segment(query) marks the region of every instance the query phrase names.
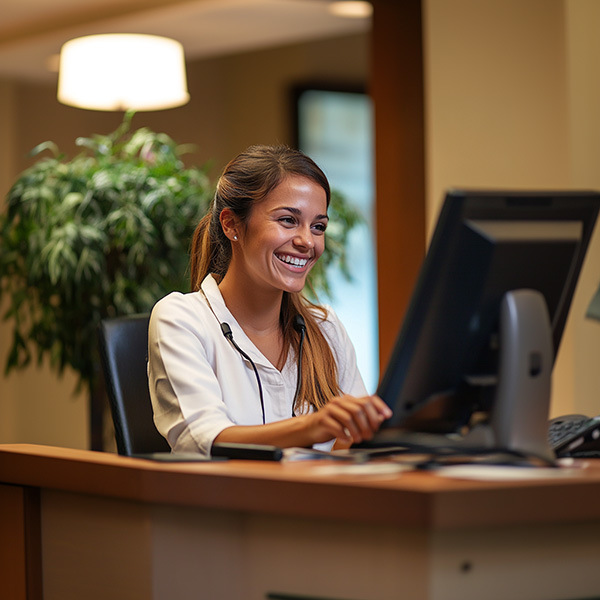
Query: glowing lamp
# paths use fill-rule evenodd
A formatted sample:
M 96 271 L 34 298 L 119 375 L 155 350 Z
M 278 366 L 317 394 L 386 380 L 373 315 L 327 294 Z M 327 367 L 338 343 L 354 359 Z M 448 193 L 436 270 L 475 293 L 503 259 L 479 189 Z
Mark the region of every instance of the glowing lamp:
M 149 111 L 176 107 L 187 103 L 189 99 L 186 77 L 183 47 L 178 41 L 159 36 L 136 34 L 102 34 L 73 39 L 63 45 L 60 56 L 58 88 L 58 100 L 62 103 L 80 108 L 111 111 L 122 110 Z

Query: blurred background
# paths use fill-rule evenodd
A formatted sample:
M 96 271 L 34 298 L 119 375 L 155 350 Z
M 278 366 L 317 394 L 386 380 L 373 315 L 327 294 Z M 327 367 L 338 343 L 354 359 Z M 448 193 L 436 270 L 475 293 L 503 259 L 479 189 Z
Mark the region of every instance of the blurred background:
M 184 44 L 190 101 L 177 109 L 136 113 L 132 127 L 147 126 L 196 147 L 185 159 L 187 164 L 209 164 L 214 179 L 228 160 L 252 143 L 280 143 L 303 146 L 325 169 L 334 184 L 359 205 L 368 223 L 354 264 L 358 306 L 344 307 L 344 300 L 355 293 L 343 286 L 332 298 L 361 353 L 361 369 L 371 391 L 387 356 L 378 338 L 396 330 L 402 315 L 401 302 L 392 323 L 379 303 L 382 292 L 382 218 L 376 210 L 384 176 L 395 177 L 393 165 L 373 176 L 386 157 L 374 134 L 385 126 L 400 138 L 394 122 L 382 123 L 377 101 L 372 102 L 371 90 L 381 83 L 381 72 L 393 72 L 397 62 L 410 63 L 412 55 L 399 55 L 394 33 L 377 18 L 398 0 L 375 0 L 373 17 L 348 18 L 331 14 L 327 0 L 110 0 L 3 0 L 0 21 L 0 193 L 4 196 L 19 173 L 33 162 L 27 153 L 39 143 L 51 139 L 69 156 L 76 155 L 75 138 L 115 130 L 123 114 L 67 107 L 56 100 L 57 58 L 62 44 L 71 38 L 96 33 L 138 32 L 165 35 Z M 423 147 L 414 146 L 415 155 L 423 154 L 423 196 L 425 224 L 421 237 L 423 252 L 445 190 L 450 187 L 600 189 L 600 41 L 596 33 L 600 18 L 600 3 L 595 0 L 421 0 L 421 56 L 414 56 L 422 77 L 422 111 L 414 117 L 422 126 Z M 88 398 L 74 393 L 75 376 L 58 377 L 46 367 L 33 367 L 0 379 L 0 443 L 26 442 L 88 448 Z M 600 325 L 583 317 L 600 279 L 600 235 L 595 232 L 555 370 L 552 413 L 600 413 Z M 10 339 L 9 326 L 0 322 L 0 365 L 4 365 Z M 385 261 L 395 261 L 393 240 L 388 240 Z M 387 207 L 394 204 L 393 194 L 387 193 Z M 352 180 L 358 169 L 361 181 Z

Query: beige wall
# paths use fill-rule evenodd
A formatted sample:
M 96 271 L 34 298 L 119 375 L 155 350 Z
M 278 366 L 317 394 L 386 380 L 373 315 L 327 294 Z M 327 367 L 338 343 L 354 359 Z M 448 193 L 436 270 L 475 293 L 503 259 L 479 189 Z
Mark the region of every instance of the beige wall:
M 600 172 L 596 166 L 600 161 L 600 87 L 595 73 L 600 73 L 600 44 L 594 30 L 600 18 L 600 3 L 593 0 L 425 0 L 425 25 L 428 218 L 430 230 L 437 216 L 444 190 L 451 187 L 570 189 L 583 187 L 600 189 Z M 600 325 L 584 319 L 584 311 L 600 278 L 600 234 L 597 228 L 557 361 L 553 384 L 552 415 L 574 412 L 600 413 Z
M 425 0 L 428 197 L 429 224 L 434 222 L 444 190 L 449 186 L 534 188 L 539 187 L 566 187 L 569 183 L 569 159 L 566 105 L 565 37 L 562 0 Z
M 290 103 L 289 87 L 299 83 L 321 81 L 336 84 L 365 84 L 368 70 L 368 35 L 355 35 L 327 40 L 195 62 L 189 65 L 188 73 L 191 102 L 175 110 L 136 114 L 133 127 L 147 126 L 170 134 L 176 141 L 197 144 L 196 152 L 186 158 L 186 163 L 200 165 L 211 159 L 214 165 L 212 173 L 216 176 L 226 161 L 252 143 L 291 143 Z M 80 110 L 60 105 L 55 98 L 55 86 L 0 82 L 0 160 L 0 192 L 4 194 L 18 173 L 32 162 L 27 156 L 28 151 L 43 140 L 54 140 L 70 157 L 77 151 L 73 141 L 79 136 L 110 132 L 119 125 L 120 114 Z M 88 409 L 86 395 L 74 395 L 75 377 L 69 372 L 60 380 L 48 368 L 32 368 L 0 378 L 0 443 L 27 442 L 85 448 L 88 444 L 87 419 Z M 10 327 L 0 322 L 0 365 L 2 369 L 10 340 Z
M 600 3 L 596 0 L 567 0 L 565 14 L 566 18 L 569 146 L 571 150 L 570 174 L 573 187 L 600 190 L 600 40 L 597 26 L 600 21 Z M 591 298 L 600 283 L 600 226 L 597 226 L 574 304 L 571 319 L 573 352 L 570 358 L 574 384 L 573 391 L 575 411 L 593 415 L 600 414 L 600 322 L 585 319 L 584 315 Z

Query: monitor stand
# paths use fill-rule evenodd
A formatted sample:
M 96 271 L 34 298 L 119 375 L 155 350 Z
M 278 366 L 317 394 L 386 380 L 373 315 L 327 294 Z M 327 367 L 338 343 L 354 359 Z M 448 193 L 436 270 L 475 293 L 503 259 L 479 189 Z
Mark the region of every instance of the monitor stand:
M 476 425 L 465 435 L 452 434 L 448 435 L 389 429 L 379 431 L 370 445 L 377 446 L 397 446 L 425 450 L 429 448 L 458 451 L 462 448 L 470 451 L 495 449 L 513 452 L 531 457 L 537 457 L 551 462 L 556 459 L 547 439 L 553 357 L 553 345 L 548 310 L 543 294 L 533 290 L 523 289 L 509 292 L 503 298 L 500 309 L 499 362 L 495 396 L 491 413 L 487 420 Z
M 553 358 L 552 331 L 546 303 L 542 294 L 536 291 L 524 289 L 510 292 L 504 296 L 500 310 L 500 350 L 498 376 L 495 398 L 489 423 L 474 427 L 465 437 L 465 443 L 506 449 L 554 461 L 554 455 L 547 440 Z

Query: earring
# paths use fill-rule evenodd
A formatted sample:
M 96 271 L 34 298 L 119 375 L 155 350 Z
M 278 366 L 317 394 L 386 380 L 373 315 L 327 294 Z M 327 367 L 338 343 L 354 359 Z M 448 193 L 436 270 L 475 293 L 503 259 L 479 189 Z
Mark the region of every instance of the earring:
M 237 235 L 234 235 L 233 239 L 235 240 L 233 241 L 237 241 L 238 239 Z

